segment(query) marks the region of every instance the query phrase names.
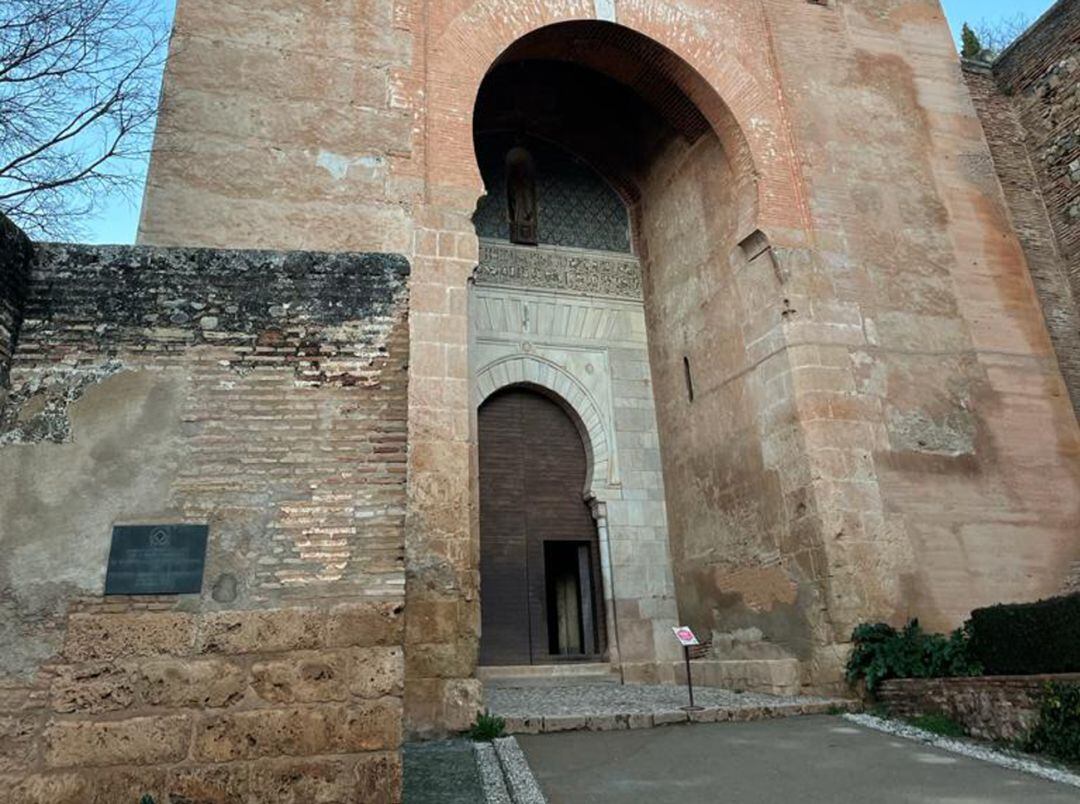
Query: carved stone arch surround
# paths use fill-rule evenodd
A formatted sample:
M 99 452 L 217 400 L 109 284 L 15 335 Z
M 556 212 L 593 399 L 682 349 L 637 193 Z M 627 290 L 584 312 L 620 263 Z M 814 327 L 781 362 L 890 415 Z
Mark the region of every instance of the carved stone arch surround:
M 588 463 L 587 486 L 582 492 L 586 498 L 603 499 L 607 488 L 615 482 L 614 440 L 601 406 L 589 391 L 570 373 L 555 363 L 542 357 L 525 352 L 496 359 L 477 371 L 475 386 L 477 408 L 498 391 L 511 386 L 532 387 L 551 394 L 566 408 L 581 432 Z

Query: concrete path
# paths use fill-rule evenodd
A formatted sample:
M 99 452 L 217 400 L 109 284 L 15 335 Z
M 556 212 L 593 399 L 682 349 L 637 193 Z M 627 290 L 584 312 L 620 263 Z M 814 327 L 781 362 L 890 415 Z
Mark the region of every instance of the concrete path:
M 551 804 L 584 804 L 590 802 L 646 802 L 652 804 L 838 802 L 885 804 L 976 804 L 1015 802 L 1078 802 L 1078 790 L 854 725 L 838 717 L 817 716 L 746 723 L 693 724 L 660 729 L 521 735 L 517 739 Z
M 854 707 L 853 701 L 815 697 L 787 697 L 753 693 L 741 693 L 715 688 L 695 689 L 695 703 L 703 709 L 689 714 L 681 708 L 688 702 L 686 687 L 662 685 L 571 684 L 515 687 L 504 684 L 486 684 L 485 700 L 490 711 L 506 719 L 506 732 L 512 734 L 529 734 L 578 730 L 602 731 L 621 729 L 640 729 L 688 722 L 745 721 L 765 718 L 827 713 Z

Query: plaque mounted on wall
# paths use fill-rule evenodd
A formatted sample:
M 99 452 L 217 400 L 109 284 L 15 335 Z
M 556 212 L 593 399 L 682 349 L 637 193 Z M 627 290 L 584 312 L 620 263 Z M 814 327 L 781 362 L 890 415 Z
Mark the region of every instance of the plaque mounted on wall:
M 201 592 L 208 533 L 208 525 L 118 525 L 113 527 L 105 588 L 105 595 L 189 594 Z

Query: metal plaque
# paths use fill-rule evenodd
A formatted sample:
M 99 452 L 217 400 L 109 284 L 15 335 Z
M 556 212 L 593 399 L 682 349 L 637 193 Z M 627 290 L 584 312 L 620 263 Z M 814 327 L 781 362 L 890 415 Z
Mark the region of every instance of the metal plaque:
M 105 588 L 105 595 L 180 594 L 201 592 L 208 533 L 208 525 L 121 525 L 113 528 Z

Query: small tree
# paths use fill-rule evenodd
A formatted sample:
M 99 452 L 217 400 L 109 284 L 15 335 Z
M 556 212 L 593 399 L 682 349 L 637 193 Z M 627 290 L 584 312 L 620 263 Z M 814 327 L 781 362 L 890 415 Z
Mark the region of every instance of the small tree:
M 961 54 L 964 58 L 973 59 L 979 58 L 983 51 L 982 45 L 978 36 L 966 22 L 962 25 L 962 45 Z
M 0 5 L 0 210 L 34 237 L 65 236 L 77 231 L 80 220 L 92 213 L 101 196 L 116 190 L 130 191 L 137 182 L 134 172 L 145 160 L 155 119 L 162 61 L 167 34 L 162 7 L 144 0 L 1 0 Z

